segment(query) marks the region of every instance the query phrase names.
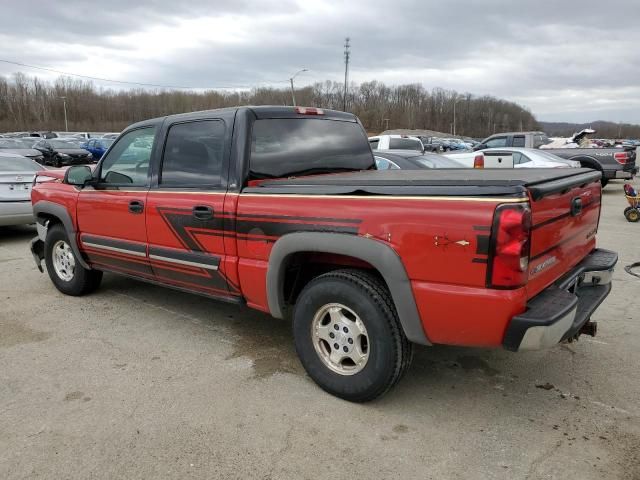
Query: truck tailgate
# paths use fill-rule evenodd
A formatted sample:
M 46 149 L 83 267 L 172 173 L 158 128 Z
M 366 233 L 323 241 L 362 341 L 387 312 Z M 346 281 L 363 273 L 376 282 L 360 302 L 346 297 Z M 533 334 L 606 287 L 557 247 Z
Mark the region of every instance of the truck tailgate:
M 530 299 L 568 272 L 595 248 L 595 238 L 599 220 L 601 204 L 601 185 L 595 175 L 580 175 L 572 184 L 569 179 L 563 180 L 564 184 L 553 182 L 530 189 L 532 216 L 531 243 L 527 294 Z

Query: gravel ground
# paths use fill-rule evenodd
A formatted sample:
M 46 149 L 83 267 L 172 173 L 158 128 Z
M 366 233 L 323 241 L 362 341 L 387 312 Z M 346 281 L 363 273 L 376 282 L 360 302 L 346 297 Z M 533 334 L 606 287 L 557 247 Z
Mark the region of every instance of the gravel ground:
M 640 260 L 640 224 L 627 223 L 621 213 L 626 204 L 618 181 L 606 188 L 598 245 L 620 252 L 613 292 L 594 317 L 600 324 L 599 335 L 545 351 L 515 354 L 504 351 L 444 347 L 418 348 L 411 371 L 395 389 L 381 400 L 363 405 L 350 404 L 323 393 L 304 373 L 296 357 L 289 324 L 252 311 L 110 275 L 96 294 L 82 298 L 66 297 L 56 291 L 47 277 L 36 270 L 27 248 L 33 228 L 0 229 L 0 479 L 125 478 L 356 478 L 487 478 L 640 479 L 640 350 L 637 346 L 640 330 L 640 280 L 625 273 L 622 266 Z

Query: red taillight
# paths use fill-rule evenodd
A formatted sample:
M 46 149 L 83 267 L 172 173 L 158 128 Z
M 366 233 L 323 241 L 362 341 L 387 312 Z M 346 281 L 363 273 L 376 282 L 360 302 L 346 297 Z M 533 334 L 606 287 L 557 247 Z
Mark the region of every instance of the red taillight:
M 484 155 L 480 154 L 481 155 L 476 155 L 474 158 L 474 163 L 473 168 L 475 169 L 479 169 L 484 168 Z
M 625 152 L 617 152 L 615 153 L 614 154 L 614 158 L 618 163 L 623 164 L 623 165 L 627 163 L 628 159 L 629 158 L 627 153 Z
M 489 267 L 487 273 L 487 283 L 489 287 L 498 288 L 518 288 L 526 283 L 530 249 L 531 212 L 529 208 L 521 205 L 502 205 L 497 208 L 494 217 L 489 256 Z
M 296 113 L 306 115 L 324 115 L 324 111 L 322 109 L 311 107 L 295 107 L 295 109 Z

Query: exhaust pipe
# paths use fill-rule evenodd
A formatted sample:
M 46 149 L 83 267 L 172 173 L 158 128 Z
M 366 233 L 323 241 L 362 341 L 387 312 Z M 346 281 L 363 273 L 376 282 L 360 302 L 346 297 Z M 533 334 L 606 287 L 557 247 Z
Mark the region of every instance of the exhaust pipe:
M 595 337 L 597 333 L 597 322 L 593 322 L 589 321 L 583 325 L 580 330 L 580 334 L 584 334 L 588 335 L 592 337 Z

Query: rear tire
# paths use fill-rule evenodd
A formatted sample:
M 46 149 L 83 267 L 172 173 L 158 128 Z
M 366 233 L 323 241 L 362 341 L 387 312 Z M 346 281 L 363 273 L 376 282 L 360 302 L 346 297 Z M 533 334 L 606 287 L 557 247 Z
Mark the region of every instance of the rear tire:
M 384 394 L 394 386 L 408 369 L 412 358 L 412 345 L 405 336 L 401 326 L 390 294 L 386 287 L 376 276 L 360 270 L 345 269 L 330 272 L 311 280 L 299 295 L 293 314 L 293 328 L 296 350 L 307 373 L 325 391 L 348 401 L 363 402 L 372 400 Z
M 66 295 L 79 296 L 87 294 L 97 289 L 100 285 L 103 273 L 101 271 L 85 269 L 79 262 L 72 249 L 65 228 L 60 224 L 56 224 L 48 229 L 44 249 L 46 266 L 49 277 L 57 289 Z
M 630 222 L 638 222 L 640 219 L 640 210 L 636 208 L 631 208 L 627 210 L 625 210 L 625 218 Z

